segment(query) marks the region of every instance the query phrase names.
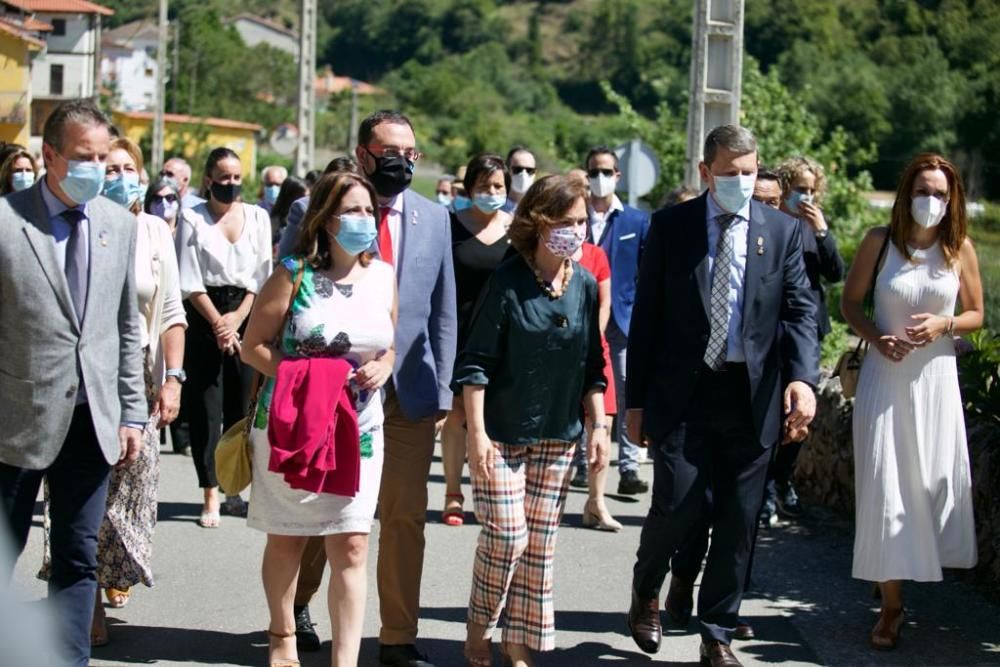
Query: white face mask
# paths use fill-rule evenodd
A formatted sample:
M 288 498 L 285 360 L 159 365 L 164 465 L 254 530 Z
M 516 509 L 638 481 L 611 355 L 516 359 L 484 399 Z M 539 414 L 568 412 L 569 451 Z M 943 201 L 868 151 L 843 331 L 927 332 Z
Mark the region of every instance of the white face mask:
M 943 218 L 946 212 L 947 203 L 934 196 L 919 196 L 912 198 L 911 205 L 911 214 L 917 224 L 925 228 L 931 228 L 937 226 Z
M 511 188 L 512 192 L 522 194 L 526 193 L 533 183 L 535 178 L 534 174 L 529 174 L 526 170 L 519 173 L 513 174 L 511 178 Z
M 608 176 L 600 174 L 596 177 L 589 178 L 589 184 L 591 193 L 597 197 L 606 197 L 614 193 L 616 186 L 616 180 L 613 176 Z

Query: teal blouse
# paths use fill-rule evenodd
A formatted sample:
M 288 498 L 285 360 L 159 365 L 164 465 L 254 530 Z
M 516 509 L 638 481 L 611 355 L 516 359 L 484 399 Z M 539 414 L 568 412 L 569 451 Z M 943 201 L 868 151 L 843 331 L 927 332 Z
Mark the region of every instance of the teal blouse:
M 485 385 L 485 427 L 491 440 L 513 445 L 525 445 L 544 440 L 577 441 L 582 433 L 582 400 L 589 391 L 606 387 L 600 335 L 597 283 L 593 276 L 577 264 L 565 292 L 559 299 L 551 300 L 541 292 L 531 269 L 522 256 L 516 255 L 498 267 L 483 290 L 473 312 L 466 345 L 456 363 L 453 384 L 457 391 L 464 385 Z

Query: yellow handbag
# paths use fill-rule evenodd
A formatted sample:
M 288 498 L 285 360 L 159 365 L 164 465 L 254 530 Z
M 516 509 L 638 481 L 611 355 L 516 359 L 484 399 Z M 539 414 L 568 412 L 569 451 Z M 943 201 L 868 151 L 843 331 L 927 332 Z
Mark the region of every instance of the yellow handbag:
M 226 430 L 219 440 L 216 448 L 215 461 L 216 475 L 220 486 L 226 495 L 237 495 L 247 488 L 252 480 L 250 445 L 250 433 L 255 415 L 261 387 L 263 383 L 263 376 L 255 371 L 251 385 L 251 402 L 245 417 Z M 292 306 L 302 281 L 304 265 L 300 262 L 296 275 L 291 296 L 282 328 L 283 331 L 292 311 Z

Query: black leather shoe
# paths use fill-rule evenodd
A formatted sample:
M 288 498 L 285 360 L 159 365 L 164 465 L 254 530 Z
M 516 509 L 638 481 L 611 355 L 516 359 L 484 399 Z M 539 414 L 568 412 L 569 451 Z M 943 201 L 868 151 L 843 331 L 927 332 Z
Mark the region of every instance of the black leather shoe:
M 648 599 L 640 599 L 633 590 L 631 603 L 627 620 L 631 636 L 637 645 L 643 652 L 651 654 L 658 652 L 661 644 L 662 632 L 659 614 L 658 600 L 654 598 Z
M 576 488 L 587 488 L 589 484 L 587 466 L 578 466 L 570 482 L 570 486 Z
M 796 491 L 793 485 L 789 483 L 778 486 L 777 493 L 777 508 L 778 512 L 782 517 L 792 519 L 800 518 L 804 512 Z
M 700 646 L 700 664 L 705 667 L 742 667 L 742 664 L 734 655 L 729 646 L 721 642 L 716 641 L 706 642 L 703 641 Z
M 636 495 L 646 493 L 649 489 L 648 483 L 641 479 L 636 471 L 626 471 L 621 473 L 617 490 L 618 494 L 625 495 Z
M 300 607 L 294 607 L 296 643 L 299 650 L 310 652 L 315 652 L 320 650 L 321 646 L 321 642 L 315 630 L 315 623 L 312 622 L 308 606 L 302 606 Z
M 751 640 L 756 638 L 755 632 L 752 626 L 746 619 L 739 618 L 732 638 L 740 640 Z
M 677 627 L 687 627 L 690 621 L 693 610 L 693 585 L 672 574 L 667 595 L 664 602 L 664 607 L 670 624 Z
M 388 645 L 380 644 L 379 651 L 379 659 L 381 667 L 434 667 L 434 665 L 428 661 L 426 657 L 417 650 L 415 645 Z

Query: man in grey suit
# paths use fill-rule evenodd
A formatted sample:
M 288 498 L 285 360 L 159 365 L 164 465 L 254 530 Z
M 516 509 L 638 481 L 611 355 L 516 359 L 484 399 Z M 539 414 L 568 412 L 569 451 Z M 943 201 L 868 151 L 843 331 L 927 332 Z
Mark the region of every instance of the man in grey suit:
M 133 272 L 136 231 L 135 218 L 117 204 L 97 197 L 103 184 L 110 139 L 108 120 L 89 100 L 76 100 L 57 107 L 45 124 L 43 142 L 46 177 L 28 189 L 0 199 L 0 394 L 6 402 L 4 426 L 0 433 L 0 502 L 18 554 L 24 548 L 41 479 L 48 478 L 50 493 L 52 571 L 48 589 L 60 612 L 67 664 L 84 667 L 90 659 L 89 634 L 96 593 L 96 539 L 105 510 L 108 479 L 112 464 L 127 465 L 138 456 L 147 411 L 140 344 L 140 328 Z

